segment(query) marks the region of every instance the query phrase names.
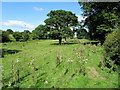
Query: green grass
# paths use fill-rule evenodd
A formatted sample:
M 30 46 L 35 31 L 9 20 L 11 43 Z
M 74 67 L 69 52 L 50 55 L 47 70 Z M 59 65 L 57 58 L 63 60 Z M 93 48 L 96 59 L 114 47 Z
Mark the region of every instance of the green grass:
M 2 45 L 2 49 L 4 49 L 5 53 L 4 57 L 2 59 L 2 64 L 4 68 L 3 75 L 3 88 L 13 88 L 17 87 L 24 88 L 118 88 L 118 73 L 114 72 L 109 73 L 107 68 L 104 67 L 104 70 L 101 70 L 98 66 L 100 61 L 103 60 L 103 48 L 102 46 L 98 46 L 87 44 L 89 45 L 84 45 L 81 43 L 70 44 L 58 45 L 53 45 L 53 43 L 57 43 L 59 41 L 49 40 L 37 40 L 35 41 L 19 42 L 3 43 Z M 17 70 L 19 70 L 19 81 L 18 79 Z M 36 69 L 31 69 L 34 68 Z

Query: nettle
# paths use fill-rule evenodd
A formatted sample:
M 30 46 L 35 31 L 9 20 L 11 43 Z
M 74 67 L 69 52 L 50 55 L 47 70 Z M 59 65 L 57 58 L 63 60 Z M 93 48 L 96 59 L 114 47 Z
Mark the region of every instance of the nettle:
M 116 31 L 108 35 L 106 39 L 104 44 L 105 56 L 105 62 L 106 66 L 113 69 L 113 70 L 118 66 L 120 65 L 120 30 L 116 30 Z

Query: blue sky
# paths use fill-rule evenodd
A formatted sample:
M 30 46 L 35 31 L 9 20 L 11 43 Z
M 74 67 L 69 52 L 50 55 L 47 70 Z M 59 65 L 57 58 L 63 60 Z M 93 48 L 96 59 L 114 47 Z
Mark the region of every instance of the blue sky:
M 35 27 L 36 27 L 41 24 L 44 24 L 44 21 L 47 17 L 48 19 L 47 14 L 52 10 L 57 10 L 61 9 L 69 11 L 71 11 L 77 15 L 79 20 L 79 21 L 84 18 L 81 16 L 82 12 L 81 12 L 79 4 L 76 2 L 2 2 L 2 22 L 0 22 L 1 25 L 2 23 L 2 28 L 0 28 L 0 29 L 4 30 L 8 29 L 12 29 L 14 31 L 20 31 L 29 30 L 31 31 L 35 29 Z

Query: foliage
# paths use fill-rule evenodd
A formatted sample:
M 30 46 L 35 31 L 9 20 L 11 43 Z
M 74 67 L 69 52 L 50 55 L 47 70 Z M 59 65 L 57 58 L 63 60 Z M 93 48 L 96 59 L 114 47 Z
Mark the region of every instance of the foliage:
M 14 41 L 12 42 L 16 41 L 16 40 L 12 34 L 8 34 L 10 35 L 8 37 L 11 42 Z
M 10 34 L 12 34 L 14 32 L 10 29 L 5 30 Z
M 108 67 L 109 64 L 109 68 L 110 67 L 116 64 L 116 65 L 120 65 L 120 30 L 116 30 L 118 31 L 115 31 L 107 36 L 107 37 L 104 44 L 105 54 L 105 61 Z M 111 62 L 112 64 L 113 65 L 110 64 Z
M 72 34 L 68 32 L 72 32 L 69 28 L 69 27 L 77 25 L 78 20 L 77 22 L 77 16 L 71 12 L 69 11 L 61 10 L 57 10 L 53 11 L 49 11 L 51 12 L 46 15 L 49 17 L 49 18 L 44 21 L 46 24 L 47 25 L 51 28 L 50 31 L 52 31 L 53 31 L 53 32 L 50 33 L 52 33 L 51 36 L 53 33 L 54 31 L 54 30 L 58 30 L 54 32 L 56 33 L 54 34 L 57 34 L 57 36 L 59 40 L 59 43 L 60 45 L 63 37 L 66 38 L 68 34 L 69 35 Z
M 25 41 L 30 40 L 31 36 L 31 34 L 29 30 L 24 30 L 24 32 L 14 32 L 10 29 L 5 30 L 7 31 L 2 31 L 1 29 L 2 35 L 2 42 L 6 42 L 19 41 Z
M 51 30 L 50 30 L 49 34 L 49 38 L 52 39 L 58 39 L 59 37 L 59 31 L 54 29 L 53 29 Z
M 2 42 L 10 42 L 9 35 L 9 33 L 5 31 L 2 31 Z
M 13 35 L 12 36 L 13 32 L 11 29 L 7 29 L 6 31 L 2 31 L 1 29 L 2 35 L 1 34 L 2 38 L 2 42 L 9 42 L 16 41 Z
M 26 30 L 24 30 L 23 34 L 22 32 L 23 41 L 28 41 L 30 38 L 30 31 Z
M 14 32 L 13 35 L 17 42 L 18 41 L 23 41 L 22 33 L 18 32 Z
M 0 30 L 0 44 L 2 41 L 2 30 Z
M 50 30 L 49 29 L 46 25 L 40 25 L 36 28 L 34 28 L 36 29 L 32 31 L 33 35 L 33 39 L 47 39 L 48 37 L 48 33 L 46 33 Z
M 66 27 L 64 28 L 65 32 L 64 30 L 65 35 L 64 33 L 63 38 L 65 38 L 65 41 L 67 37 L 72 39 L 74 36 L 74 31 L 69 28 L 70 27 Z
M 99 2 L 79 2 L 80 6 L 81 4 L 81 8 L 83 11 L 83 16 L 86 16 L 87 18 L 85 20 L 84 26 L 87 26 L 89 30 L 89 34 L 91 39 L 98 40 L 100 40 L 102 44 L 104 42 L 105 38 L 106 35 L 107 37 L 107 34 L 113 31 L 114 29 L 115 31 L 115 29 L 118 24 L 119 21 L 120 23 L 120 14 L 119 10 L 120 4 L 119 2 L 101 2 L 103 3 Z
M 80 39 L 88 39 L 89 35 L 88 37 L 88 32 L 84 29 L 77 29 L 77 38 Z

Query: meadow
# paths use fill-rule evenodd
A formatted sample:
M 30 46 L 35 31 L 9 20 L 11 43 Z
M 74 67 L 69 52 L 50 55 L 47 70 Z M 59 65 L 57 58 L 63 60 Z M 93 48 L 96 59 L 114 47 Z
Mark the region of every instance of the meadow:
M 104 51 L 103 46 L 99 45 L 85 44 L 83 44 L 88 42 L 88 40 L 68 40 L 68 42 L 61 45 L 57 45 L 58 41 L 56 40 L 32 40 L 34 41 L 18 42 L 14 42 L 2 43 L 2 55 L 3 53 L 2 60 L 2 81 L 3 85 L 2 86 L 3 89 L 8 88 L 118 88 L 118 73 L 111 70 L 99 64 L 102 62 L 104 58 Z

